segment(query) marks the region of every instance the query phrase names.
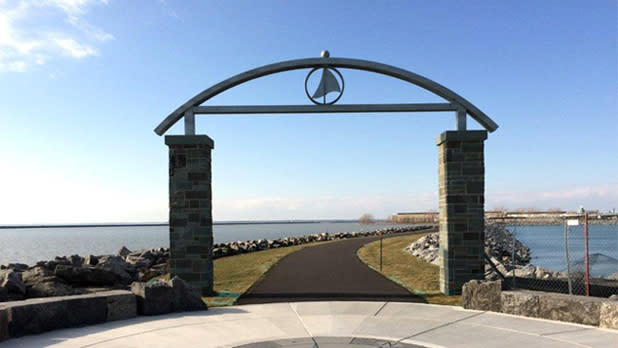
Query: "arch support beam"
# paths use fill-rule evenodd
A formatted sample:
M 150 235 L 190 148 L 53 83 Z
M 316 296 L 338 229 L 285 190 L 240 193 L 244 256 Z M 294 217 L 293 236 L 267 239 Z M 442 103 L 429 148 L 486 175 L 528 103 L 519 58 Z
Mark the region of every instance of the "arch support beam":
M 456 104 L 462 107 L 468 115 L 474 119 L 486 129 L 491 132 L 495 131 L 498 127 L 496 123 L 478 108 L 461 96 L 449 89 L 427 78 L 409 71 L 392 66 L 376 62 L 363 60 L 344 58 L 309 58 L 305 59 L 290 60 L 263 66 L 241 73 L 219 83 L 201 92 L 183 104 L 163 120 L 155 129 L 155 134 L 162 135 L 171 127 L 184 116 L 186 111 L 198 106 L 219 94 L 238 85 L 264 76 L 287 71 L 302 69 L 325 67 L 344 68 L 372 72 L 385 75 L 411 83 L 427 90 L 443 98 L 450 103 Z M 318 108 L 321 106 L 313 106 Z

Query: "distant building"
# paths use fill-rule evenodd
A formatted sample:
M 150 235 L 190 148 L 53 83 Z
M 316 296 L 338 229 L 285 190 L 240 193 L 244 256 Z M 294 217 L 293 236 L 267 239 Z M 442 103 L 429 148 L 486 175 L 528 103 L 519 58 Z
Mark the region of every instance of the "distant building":
M 398 213 L 392 217 L 394 223 L 402 224 L 413 223 L 439 223 L 439 212 L 401 212 L 403 213 Z

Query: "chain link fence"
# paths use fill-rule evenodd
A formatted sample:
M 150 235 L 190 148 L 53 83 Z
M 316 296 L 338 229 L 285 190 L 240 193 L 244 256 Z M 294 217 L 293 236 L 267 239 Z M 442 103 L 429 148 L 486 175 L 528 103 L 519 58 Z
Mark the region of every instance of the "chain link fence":
M 501 230 L 501 239 L 492 241 L 502 245 L 498 248 L 486 248 L 486 278 L 491 280 L 502 279 L 508 288 L 534 290 L 601 297 L 608 297 L 618 293 L 618 216 L 596 216 L 588 217 L 588 244 L 586 248 L 586 229 L 584 216 L 574 216 L 554 221 L 552 225 L 541 225 L 532 223 L 527 219 L 509 218 L 487 224 Z M 490 227 L 486 232 L 492 234 Z

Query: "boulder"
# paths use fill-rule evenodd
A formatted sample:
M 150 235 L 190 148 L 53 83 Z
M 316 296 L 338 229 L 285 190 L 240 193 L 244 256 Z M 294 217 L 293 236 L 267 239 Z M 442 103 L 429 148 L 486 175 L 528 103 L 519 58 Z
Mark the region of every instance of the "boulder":
M 539 296 L 534 293 L 523 291 L 505 291 L 501 293 L 501 312 L 509 314 L 531 317 L 539 317 Z
M 206 310 L 207 306 L 204 302 L 201 297 L 200 291 L 196 288 L 187 283 L 179 277 L 175 276 L 170 281 L 174 294 L 174 307 L 175 311 L 189 311 Z
M 6 268 L 11 269 L 17 272 L 22 272 L 28 269 L 29 267 L 28 265 L 20 263 L 9 263 Z
M 135 267 L 125 262 L 123 258 L 119 256 L 104 256 L 99 259 L 99 263 L 94 267 L 96 268 L 105 270 L 113 273 L 118 276 L 118 282 L 122 284 L 127 285 L 134 281 L 136 277 L 136 272 Z
M 139 269 L 148 268 L 152 265 L 153 259 L 151 258 L 145 257 L 141 255 L 127 255 L 125 259 L 127 263 L 128 263 Z
M 137 301 L 138 313 L 145 315 L 155 315 L 181 311 L 202 310 L 206 310 L 207 306 L 201 299 L 199 291 L 188 284 L 178 277 L 174 277 L 171 281 L 166 281 L 161 280 L 146 282 L 134 282 L 131 286 L 132 293 L 136 295 Z
M 107 315 L 107 303 L 105 298 L 91 295 L 81 295 L 77 296 L 72 296 L 56 298 L 29 300 L 17 302 L 13 302 L 10 307 L 10 313 L 9 332 L 11 337 L 17 337 L 39 333 L 47 331 L 71 327 L 90 325 L 105 322 Z
M 124 246 L 118 251 L 117 255 L 123 257 L 125 257 L 131 253 L 131 251 L 127 248 Z
M 601 303 L 604 299 L 589 297 L 552 293 L 550 294 L 544 294 L 539 296 L 539 317 L 544 319 L 557 320 L 595 326 L 599 325 Z
M 88 255 L 84 260 L 84 265 L 90 266 L 94 266 L 98 264 L 99 260 L 98 257 L 97 257 L 93 255 Z
M 88 285 L 103 286 L 117 284 L 120 280 L 120 276 L 116 273 L 108 269 L 98 268 L 92 266 L 82 267 L 67 266 L 63 265 L 58 265 L 53 274 L 71 284 Z
M 0 307 L 0 342 L 1 342 L 10 338 L 9 334 L 8 325 L 9 316 L 8 314 L 8 310 Z
M 482 282 L 478 280 L 471 280 L 463 285 L 462 290 L 462 304 L 465 309 L 469 309 L 489 311 L 500 312 L 501 298 L 502 281 L 488 281 Z
M 107 304 L 107 321 L 122 320 L 137 317 L 137 307 L 136 298 L 130 291 L 118 290 L 116 291 L 111 291 L 98 294 L 105 295 Z
M 22 278 L 23 282 L 26 286 L 26 298 L 57 296 L 66 296 L 74 293 L 74 290 L 64 281 L 54 275 L 54 273 L 43 266 L 37 266 L 22 272 Z
M 70 286 L 63 281 L 58 278 L 54 277 L 50 277 L 40 282 L 37 282 L 27 287 L 26 294 L 26 298 L 46 297 L 65 296 L 74 294 L 75 290 Z
M 601 304 L 600 311 L 599 326 L 602 328 L 606 328 L 611 329 L 618 330 L 618 302 L 613 301 L 611 302 L 605 302 Z
M 11 269 L 7 269 L 9 270 L 4 270 L 0 271 L 0 286 L 5 287 L 10 293 L 17 294 L 23 296 L 26 294 L 26 287 L 21 278 L 21 274 L 14 271 Z
M 77 267 L 81 266 L 84 262 L 84 258 L 78 255 L 71 255 L 69 258 L 70 262 L 72 266 Z

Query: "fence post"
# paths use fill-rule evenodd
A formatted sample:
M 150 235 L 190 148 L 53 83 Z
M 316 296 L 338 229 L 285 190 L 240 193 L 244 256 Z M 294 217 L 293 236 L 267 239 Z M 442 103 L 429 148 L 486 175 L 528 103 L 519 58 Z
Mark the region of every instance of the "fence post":
M 569 294 L 572 295 L 572 284 L 570 274 L 570 260 L 569 256 L 568 239 L 568 222 L 565 218 L 564 223 L 564 240 L 565 254 L 567 269 L 567 277 Z
M 590 296 L 589 270 L 589 256 L 588 233 L 588 212 L 585 212 L 584 219 L 584 226 L 585 248 L 585 292 L 586 296 Z

